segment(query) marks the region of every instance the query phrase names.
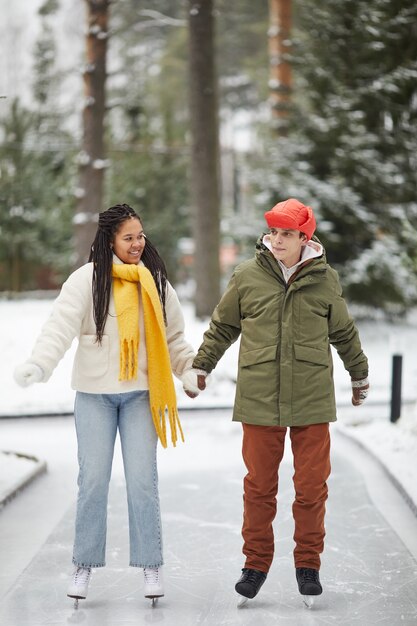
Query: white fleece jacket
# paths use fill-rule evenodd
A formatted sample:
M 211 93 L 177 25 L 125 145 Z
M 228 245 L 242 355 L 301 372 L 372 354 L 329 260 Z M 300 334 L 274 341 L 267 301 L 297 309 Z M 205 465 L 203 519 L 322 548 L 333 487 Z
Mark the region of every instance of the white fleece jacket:
M 147 362 L 144 324 L 140 297 L 139 317 L 140 337 L 137 379 L 132 381 L 119 381 L 119 337 L 117 319 L 115 313 L 113 295 L 111 296 L 109 312 L 101 345 L 96 344 L 96 332 L 93 314 L 92 285 L 93 263 L 88 263 L 71 274 L 63 285 L 60 294 L 54 303 L 51 315 L 44 325 L 35 343 L 29 362 L 38 365 L 44 372 L 43 382 L 47 381 L 60 360 L 77 337 L 78 343 L 73 366 L 71 386 L 78 391 L 90 393 L 120 393 L 148 389 Z M 166 335 L 173 374 L 179 377 L 186 369 L 191 368 L 195 354 L 192 348 L 186 341 L 184 335 L 184 321 L 177 294 L 171 285 L 167 282 L 166 313 L 167 320 Z

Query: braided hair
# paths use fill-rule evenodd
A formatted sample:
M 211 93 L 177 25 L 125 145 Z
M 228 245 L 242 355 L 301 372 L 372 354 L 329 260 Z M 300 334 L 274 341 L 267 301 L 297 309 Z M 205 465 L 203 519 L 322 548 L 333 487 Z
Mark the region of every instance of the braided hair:
M 94 263 L 92 283 L 93 313 L 96 329 L 96 340 L 100 344 L 102 340 L 105 325 L 109 312 L 112 283 L 112 276 L 113 254 L 112 246 L 115 236 L 123 222 L 130 219 L 137 219 L 142 225 L 142 220 L 134 210 L 126 204 L 118 204 L 99 214 L 98 227 L 90 252 L 89 261 Z M 155 283 L 161 303 L 165 322 L 166 318 L 165 304 L 166 300 L 167 273 L 165 263 L 154 246 L 147 237 L 141 258 L 144 264 L 151 273 Z

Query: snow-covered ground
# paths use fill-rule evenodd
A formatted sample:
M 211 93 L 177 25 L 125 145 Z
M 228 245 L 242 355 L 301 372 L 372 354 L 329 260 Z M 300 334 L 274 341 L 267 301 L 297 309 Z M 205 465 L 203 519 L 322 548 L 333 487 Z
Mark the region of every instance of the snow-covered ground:
M 338 420 L 336 427 L 356 439 L 379 459 L 406 493 L 417 512 L 417 419 L 416 400 L 417 362 L 415 358 L 417 351 L 417 314 L 413 313 L 408 319 L 394 324 L 380 321 L 359 321 L 358 325 L 364 349 L 369 359 L 371 391 L 367 401 L 362 407 L 355 408 L 350 405 L 350 379 L 338 356 L 334 355 L 335 383 L 338 402 Z M 49 382 L 22 389 L 17 386 L 12 377 L 14 367 L 29 357 L 32 344 L 51 309 L 52 300 L 0 301 L 0 325 L 3 330 L 0 345 L 0 377 L 2 384 L 0 416 L 9 416 L 72 413 L 74 393 L 70 388 L 70 377 L 76 341 L 57 368 Z M 219 407 L 230 407 L 233 403 L 238 344 L 234 344 L 227 352 L 212 375 L 208 389 L 195 400 L 191 400 L 183 393 L 180 382 L 176 381 L 180 409 Z M 393 425 L 389 422 L 392 354 L 401 354 L 403 358 L 403 407 L 401 419 Z M 197 350 L 208 322 L 195 320 L 192 305 L 185 304 L 183 308 L 186 321 L 186 333 L 189 341 Z M 15 458 L 2 455 L 2 470 L 9 457 L 10 463 L 7 472 L 10 478 L 14 478 L 14 472 L 19 472 Z

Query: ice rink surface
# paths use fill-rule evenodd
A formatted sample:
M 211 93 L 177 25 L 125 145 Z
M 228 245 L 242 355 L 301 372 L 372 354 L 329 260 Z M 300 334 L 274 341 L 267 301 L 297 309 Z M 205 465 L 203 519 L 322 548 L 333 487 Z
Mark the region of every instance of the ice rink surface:
M 76 482 L 75 444 L 71 419 L 38 419 L 0 426 L 4 442 L 11 444 L 18 428 L 33 430 L 30 448 L 48 460 L 49 471 L 6 507 L 0 515 L 0 535 L 1 569 L 14 566 L 14 553 L 22 571 L 2 585 L 9 590 L 3 597 L 0 610 L 0 625 L 5 626 L 60 626 L 68 624 L 91 626 L 124 626 L 154 624 L 165 626 L 238 626 L 383 625 L 417 625 L 417 561 L 411 536 L 417 536 L 417 521 L 384 474 L 363 458 L 363 453 L 333 430 L 332 470 L 326 520 L 327 537 L 321 572 L 324 591 L 312 609 L 305 608 L 297 589 L 292 556 L 293 542 L 291 456 L 288 449 L 281 467 L 277 518 L 275 522 L 276 549 L 274 562 L 267 579 L 257 598 L 238 609 L 234 585 L 243 566 L 240 531 L 242 516 L 242 480 L 245 472 L 240 456 L 241 426 L 230 422 L 230 412 L 188 412 L 182 416 L 187 441 L 174 449 L 159 451 L 160 487 L 164 542 L 166 592 L 155 608 L 143 596 L 143 571 L 128 567 L 128 540 L 127 509 L 120 453 L 116 453 L 109 502 L 107 567 L 93 571 L 88 598 L 75 610 L 66 592 L 71 566 L 75 489 L 67 486 Z M 32 525 L 34 546 L 51 521 L 45 544 L 37 545 L 27 564 L 19 551 L 20 538 L 29 557 Z M 392 526 L 392 517 L 408 521 L 405 528 Z M 35 495 L 39 504 L 31 518 L 30 511 Z M 28 507 L 27 519 L 22 519 L 25 501 Z

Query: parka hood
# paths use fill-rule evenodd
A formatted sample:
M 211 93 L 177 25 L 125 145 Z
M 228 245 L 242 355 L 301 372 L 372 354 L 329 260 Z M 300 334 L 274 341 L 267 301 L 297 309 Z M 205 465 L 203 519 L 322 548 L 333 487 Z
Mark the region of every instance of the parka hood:
M 320 243 L 315 241 L 309 240 L 306 244 L 302 249 L 301 257 L 299 263 L 302 263 L 308 260 L 315 258 L 321 257 L 323 253 L 324 248 Z M 264 235 L 262 242 L 265 247 L 272 252 L 272 247 L 268 239 L 268 235 Z
M 303 255 L 301 261 L 303 262 L 317 258 L 327 264 L 326 253 L 324 248 L 317 236 L 313 235 L 312 239 L 308 241 L 305 247 L 307 250 Z M 266 254 L 271 259 L 276 260 L 271 251 L 270 247 L 264 241 L 267 233 L 262 233 L 258 238 L 255 247 L 255 255 L 258 259 Z

